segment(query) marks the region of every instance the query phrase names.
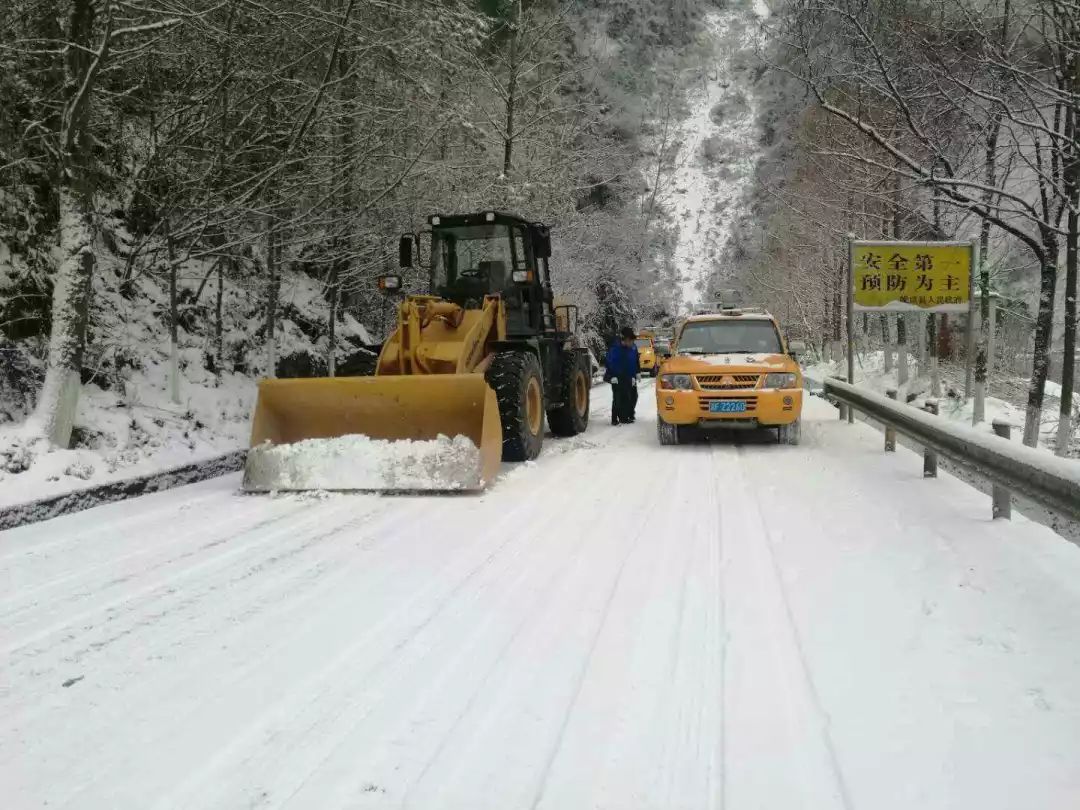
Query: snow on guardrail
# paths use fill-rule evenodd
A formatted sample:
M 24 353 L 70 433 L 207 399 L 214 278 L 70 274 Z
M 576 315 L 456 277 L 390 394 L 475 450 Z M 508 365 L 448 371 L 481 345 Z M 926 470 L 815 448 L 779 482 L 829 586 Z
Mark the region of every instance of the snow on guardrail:
M 1024 495 L 1043 506 L 1080 522 L 1080 463 L 1057 457 L 1030 447 L 1015 444 L 966 426 L 956 424 L 850 384 L 831 376 L 823 381 L 824 395 L 856 409 L 926 446 L 931 447 L 961 466 Z

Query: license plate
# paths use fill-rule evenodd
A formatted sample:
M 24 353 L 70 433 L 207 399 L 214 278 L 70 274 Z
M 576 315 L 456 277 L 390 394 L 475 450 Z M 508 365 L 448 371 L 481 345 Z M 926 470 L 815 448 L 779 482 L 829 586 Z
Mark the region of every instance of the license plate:
M 722 400 L 720 401 L 714 401 L 710 402 L 710 412 L 715 413 L 741 413 L 746 411 L 746 402 L 741 400 Z

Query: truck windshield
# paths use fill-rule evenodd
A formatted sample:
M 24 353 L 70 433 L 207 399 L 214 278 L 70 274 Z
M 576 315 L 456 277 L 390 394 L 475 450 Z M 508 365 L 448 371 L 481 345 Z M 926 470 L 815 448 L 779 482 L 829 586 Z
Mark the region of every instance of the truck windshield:
M 501 224 L 480 225 L 436 228 L 432 235 L 432 270 L 435 289 L 454 284 L 460 280 L 483 281 L 490 291 L 503 290 L 508 284 L 513 261 L 509 227 Z
M 681 332 L 678 342 L 678 352 L 682 354 L 765 353 L 772 354 L 781 352 L 781 342 L 775 326 L 768 320 L 726 320 L 720 321 L 706 321 L 687 324 Z
M 651 349 L 652 345 L 651 340 L 639 338 L 635 340 L 636 346 L 640 349 Z

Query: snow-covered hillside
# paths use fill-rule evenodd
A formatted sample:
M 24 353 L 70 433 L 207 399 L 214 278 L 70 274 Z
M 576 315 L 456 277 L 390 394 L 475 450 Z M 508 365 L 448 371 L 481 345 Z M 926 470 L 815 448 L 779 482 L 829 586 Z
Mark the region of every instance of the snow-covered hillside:
M 208 260 L 183 263 L 178 275 L 179 321 L 179 398 L 173 402 L 169 388 L 169 297 L 166 273 L 133 271 L 125 284 L 126 258 L 133 240 L 120 221 L 106 221 L 98 235 L 88 355 L 84 363 L 83 386 L 71 450 L 54 450 L 24 438 L 20 424 L 30 412 L 41 376 L 43 349 L 37 338 L 1 346 L 5 372 L 0 390 L 0 506 L 198 460 L 246 445 L 258 377 L 266 374 L 268 357 L 265 347 L 265 282 L 254 274 L 254 265 L 224 277 L 222 285 L 222 364 L 217 369 L 216 338 L 217 272 Z M 321 362 L 327 351 L 326 303 L 320 282 L 310 276 L 285 269 L 281 276 L 277 352 L 280 369 L 300 374 L 310 361 Z M 347 313 L 337 327 L 338 364 L 357 355 L 370 337 Z M 22 258 L 4 247 L 0 251 L 0 295 L 13 288 L 28 270 Z
M 672 192 L 665 200 L 675 220 L 678 232 L 674 259 L 681 274 L 681 299 L 686 310 L 701 300 L 710 277 L 724 277 L 722 262 L 734 226 L 741 214 L 744 197 L 753 178 L 754 167 L 760 153 L 753 80 L 756 64 L 754 56 L 760 21 L 769 11 L 760 0 L 754 4 L 736 2 L 709 15 L 705 30 L 714 56 L 700 83 L 690 90 L 687 101 L 691 112 L 678 128 L 678 151 L 670 184 Z

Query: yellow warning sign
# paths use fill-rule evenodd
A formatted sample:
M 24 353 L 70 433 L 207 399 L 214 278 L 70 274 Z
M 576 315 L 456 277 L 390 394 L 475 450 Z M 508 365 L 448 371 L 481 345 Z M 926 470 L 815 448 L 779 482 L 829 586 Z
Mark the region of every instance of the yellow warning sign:
M 851 252 L 854 304 L 856 310 L 922 311 L 933 312 L 965 312 L 968 308 L 973 257 L 972 243 L 914 242 L 875 242 L 857 241 L 852 243 Z

